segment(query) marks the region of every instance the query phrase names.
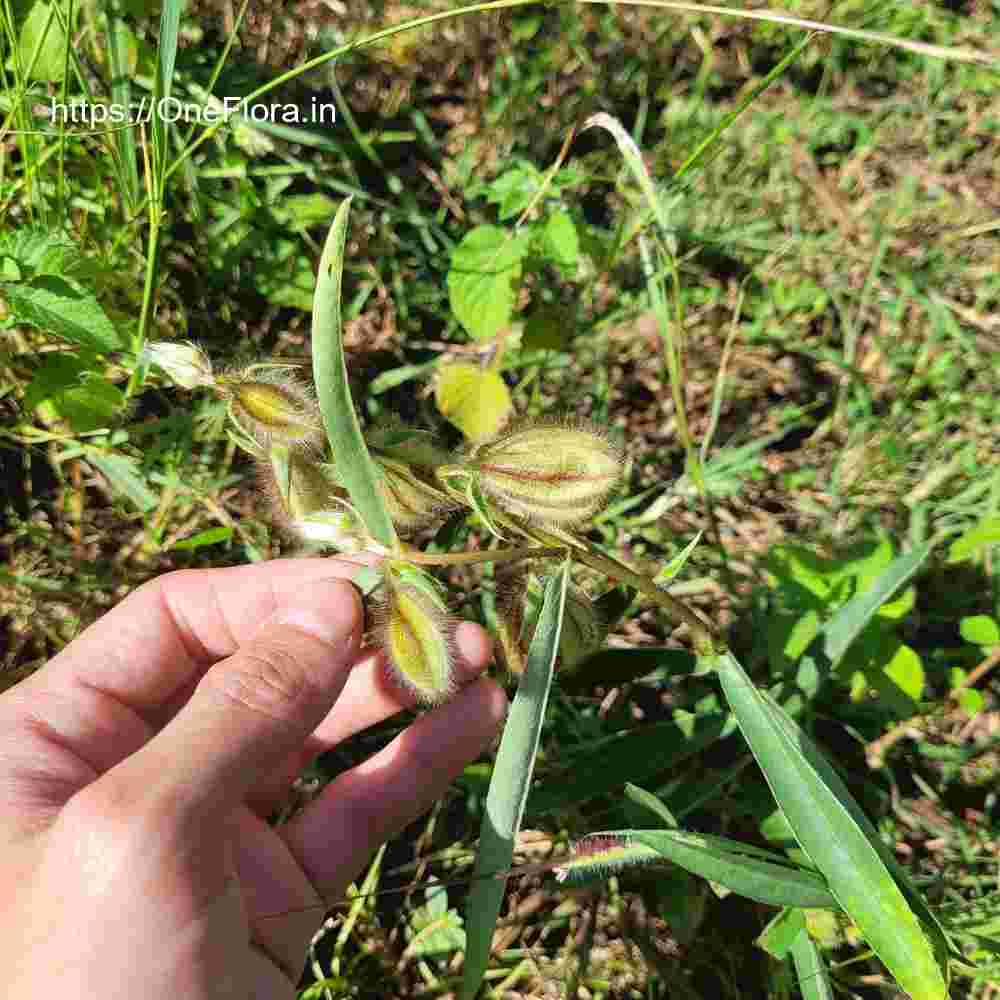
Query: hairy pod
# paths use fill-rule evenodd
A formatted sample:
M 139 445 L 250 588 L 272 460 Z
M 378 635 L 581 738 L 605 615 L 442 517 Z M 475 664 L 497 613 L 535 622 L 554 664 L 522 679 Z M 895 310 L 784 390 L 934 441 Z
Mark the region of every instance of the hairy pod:
M 384 580 L 384 600 L 375 613 L 377 631 L 393 677 L 425 704 L 436 704 L 446 700 L 453 691 L 456 656 L 453 641 L 453 621 L 437 591 L 435 582 L 416 567 L 398 562 L 388 565 Z
M 620 477 L 621 456 L 617 448 L 593 427 L 583 423 L 569 424 L 553 421 L 524 424 L 475 449 L 468 464 L 475 472 L 481 492 L 506 512 L 540 524 L 567 527 L 581 524 L 601 510 Z
M 240 428 L 259 443 L 266 446 L 273 442 L 294 446 L 317 446 L 324 440 L 324 429 L 318 405 L 306 387 L 296 379 L 283 372 L 262 372 L 251 377 L 242 372 L 220 379 L 220 384 L 228 398 L 231 416 Z
M 496 576 L 495 605 L 497 636 L 504 665 L 511 674 L 520 676 L 526 668 L 526 646 L 523 634 L 525 619 L 525 603 L 527 599 L 529 578 L 526 568 L 522 564 L 505 572 L 499 569 Z
M 422 479 L 408 463 L 377 454 L 373 458 L 381 474 L 384 497 L 388 511 L 396 527 L 403 532 L 412 532 L 428 526 L 455 509 L 459 506 L 444 492 Z

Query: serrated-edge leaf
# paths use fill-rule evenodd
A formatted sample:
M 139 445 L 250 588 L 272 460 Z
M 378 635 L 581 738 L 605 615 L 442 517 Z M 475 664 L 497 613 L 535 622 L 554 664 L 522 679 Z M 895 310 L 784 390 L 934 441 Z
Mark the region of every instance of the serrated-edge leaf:
M 690 873 L 719 884 L 741 895 L 769 905 L 784 906 L 834 908 L 837 902 L 820 875 L 785 864 L 780 856 L 730 840 L 675 830 L 651 830 L 647 831 L 627 831 L 627 835 L 658 852 Z M 763 853 L 769 860 L 761 858 Z
M 341 203 L 329 232 L 320 263 L 312 314 L 312 351 L 314 380 L 321 412 L 340 478 L 370 535 L 387 548 L 394 549 L 397 544 L 396 533 L 382 494 L 379 473 L 367 449 L 350 393 L 342 339 L 342 318 L 341 305 L 343 264 L 350 205 L 352 198 L 348 197 Z
M 834 1000 L 834 994 L 826 965 L 818 948 L 804 926 L 792 943 L 791 952 L 803 1000 Z
M 927 542 L 898 557 L 879 575 L 870 588 L 850 600 L 822 627 L 818 639 L 832 665 L 836 665 L 853 642 L 886 601 L 913 576 L 930 554 L 932 544 Z
M 28 282 L 0 284 L 0 294 L 5 298 L 16 320 L 85 347 L 104 352 L 122 349 L 123 340 L 93 293 L 80 288 L 66 278 L 53 275 L 41 275 Z
M 777 801 L 807 856 L 828 881 L 830 891 L 901 986 L 916 1000 L 946 1000 L 947 986 L 929 939 L 868 834 L 806 756 L 797 739 L 798 727 L 767 696 L 757 690 L 731 653 L 718 659 L 719 676 L 728 701 Z
M 490 874 L 510 868 L 516 840 L 528 795 L 560 638 L 569 578 L 568 560 L 547 582 L 541 611 L 528 653 L 527 664 L 508 716 L 487 794 L 472 888 L 466 907 L 467 947 L 463 972 L 462 998 L 471 1000 L 477 993 L 487 966 L 493 933 L 507 882 Z

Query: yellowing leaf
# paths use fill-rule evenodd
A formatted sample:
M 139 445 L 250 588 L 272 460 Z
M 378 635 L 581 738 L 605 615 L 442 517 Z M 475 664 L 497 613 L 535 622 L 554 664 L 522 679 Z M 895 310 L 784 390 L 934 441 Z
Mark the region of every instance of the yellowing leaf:
M 496 371 L 480 369 L 477 365 L 465 363 L 447 365 L 440 371 L 435 390 L 435 399 L 440 412 L 471 441 L 476 442 L 493 436 L 505 423 L 511 411 L 512 403 L 509 391 L 501 376 Z

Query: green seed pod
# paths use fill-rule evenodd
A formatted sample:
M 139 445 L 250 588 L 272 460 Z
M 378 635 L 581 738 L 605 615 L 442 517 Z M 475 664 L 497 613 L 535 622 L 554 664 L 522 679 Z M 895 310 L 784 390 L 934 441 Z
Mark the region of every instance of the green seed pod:
M 409 427 L 397 421 L 386 421 L 366 432 L 366 443 L 373 452 L 404 462 L 412 466 L 430 469 L 455 461 L 453 455 L 438 444 L 434 435 L 428 431 Z
M 396 527 L 404 532 L 415 531 L 430 525 L 458 506 L 448 495 L 420 478 L 407 463 L 381 455 L 373 455 L 374 460 L 382 476 L 383 494 L 389 513 Z
M 211 387 L 216 383 L 211 363 L 206 353 L 193 343 L 152 342 L 145 345 L 141 359 L 162 369 L 176 385 L 186 389 L 192 389 L 199 386 Z
M 470 466 L 477 471 L 481 491 L 505 511 L 538 523 L 564 527 L 577 525 L 589 519 L 602 508 L 620 476 L 621 458 L 619 451 L 595 429 L 587 425 L 548 421 L 523 425 L 476 449 L 471 456 Z
M 252 377 L 228 376 L 219 381 L 229 398 L 231 416 L 240 428 L 264 445 L 276 442 L 294 446 L 316 446 L 323 440 L 324 434 L 322 419 L 318 406 L 304 385 L 287 375 L 274 373 Z
M 455 653 L 452 640 L 453 624 L 443 600 L 437 595 L 434 582 L 415 567 L 395 562 L 385 570 L 385 602 L 377 611 L 378 631 L 393 677 L 425 704 L 437 704 L 447 699 L 454 689 Z

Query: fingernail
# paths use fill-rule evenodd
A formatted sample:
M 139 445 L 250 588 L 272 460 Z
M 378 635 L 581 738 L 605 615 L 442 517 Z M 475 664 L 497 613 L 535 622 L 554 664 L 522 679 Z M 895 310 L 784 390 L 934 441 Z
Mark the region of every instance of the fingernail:
M 304 589 L 296 599 L 295 604 L 279 610 L 272 620 L 274 624 L 289 625 L 303 630 L 324 642 L 338 644 L 347 643 L 361 636 L 361 606 L 356 588 L 344 580 L 316 581 Z

